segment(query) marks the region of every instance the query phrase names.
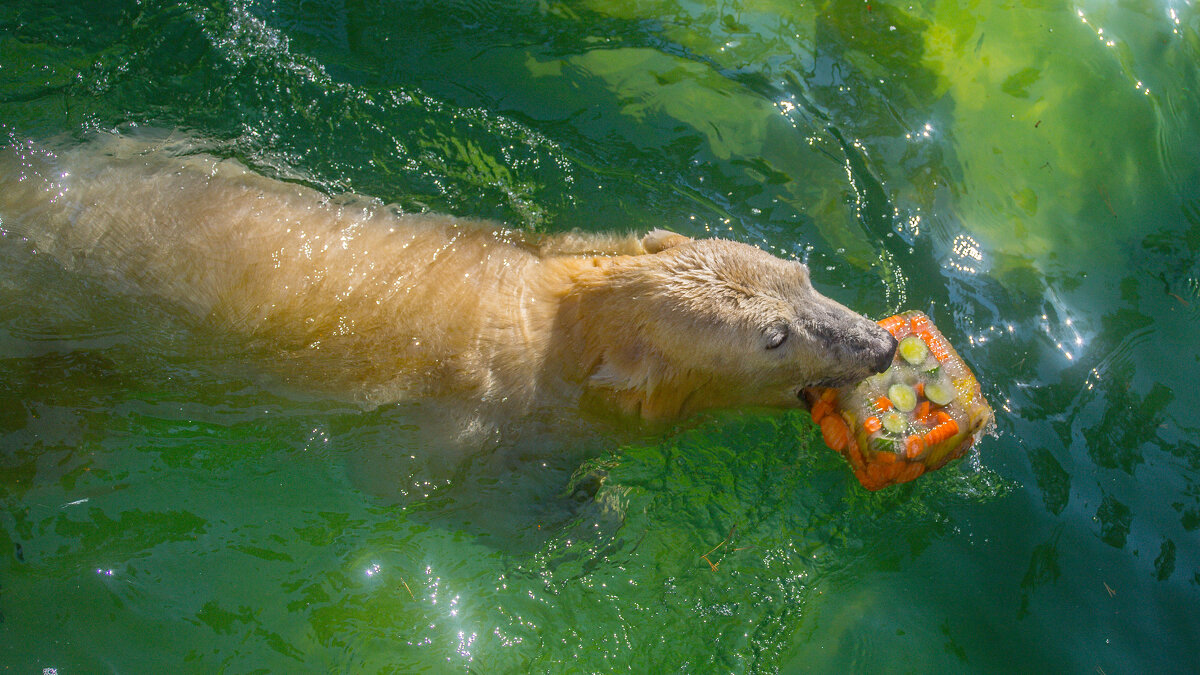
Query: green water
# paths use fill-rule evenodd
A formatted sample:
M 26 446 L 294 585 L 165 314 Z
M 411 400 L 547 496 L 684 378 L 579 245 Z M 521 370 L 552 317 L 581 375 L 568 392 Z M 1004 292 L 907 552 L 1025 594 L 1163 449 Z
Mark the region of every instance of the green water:
M 0 670 L 25 673 L 160 672 L 1196 672 L 1200 629 L 1200 349 L 1200 12 L 1189 2 L 968 3 L 628 2 L 62 2 L 5 0 L 0 8 L 0 120 L 4 133 L 39 140 L 133 126 L 187 129 L 269 175 L 297 176 L 328 192 L 352 190 L 418 209 L 495 218 L 532 231 L 671 228 L 695 236 L 718 233 L 808 261 L 819 289 L 876 318 L 901 308 L 927 309 L 977 373 L 997 411 L 998 432 L 957 465 L 881 494 L 863 492 L 839 457 L 821 445 L 806 414 L 715 414 L 655 440 L 561 449 L 554 457 L 475 456 L 446 474 L 420 436 L 421 410 L 401 405 L 367 411 L 282 388 L 235 339 L 198 332 L 168 307 L 115 294 L 97 280 L 72 276 L 9 235 L 0 244 Z M 566 499 L 572 477 L 599 466 L 610 476 L 591 502 Z M 379 487 L 403 484 L 406 500 Z

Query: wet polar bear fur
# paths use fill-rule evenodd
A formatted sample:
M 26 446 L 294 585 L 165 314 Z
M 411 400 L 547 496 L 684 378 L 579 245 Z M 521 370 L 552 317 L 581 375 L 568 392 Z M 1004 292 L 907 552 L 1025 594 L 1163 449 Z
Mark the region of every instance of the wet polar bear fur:
M 265 177 L 234 161 L 202 153 L 194 141 L 172 134 L 149 140 L 105 134 L 89 142 L 59 149 L 16 140 L 0 153 L 0 228 L 27 241 L 68 269 L 96 277 L 122 292 L 161 297 L 211 329 L 272 345 L 279 357 L 278 372 L 298 383 L 346 393 L 373 405 L 425 396 L 458 400 L 514 418 L 538 409 L 579 408 L 652 420 L 674 420 L 705 409 L 751 406 L 799 407 L 805 386 L 853 382 L 887 366 L 896 345 L 878 325 L 814 291 L 806 266 L 730 240 L 690 238 L 658 229 L 642 238 L 580 234 L 534 237 L 491 223 L 400 211 L 358 196 L 331 198 L 309 187 Z

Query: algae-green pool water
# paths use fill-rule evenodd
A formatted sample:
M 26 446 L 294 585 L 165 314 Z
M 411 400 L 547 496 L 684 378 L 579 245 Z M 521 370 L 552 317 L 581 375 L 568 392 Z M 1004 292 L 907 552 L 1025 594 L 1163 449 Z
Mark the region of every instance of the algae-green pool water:
M 963 460 L 906 485 L 868 494 L 802 412 L 729 411 L 633 440 L 602 437 L 528 457 L 483 450 L 447 468 L 423 433 L 420 403 L 364 408 L 292 388 L 235 338 L 197 330 L 168 306 L 68 272 L 15 236 L 0 236 L 0 672 L 250 672 L 782 672 L 1195 672 L 1200 631 L 1200 263 L 1200 15 L 1194 3 L 1170 1 L 978 3 L 600 1 L 490 2 L 256 1 L 112 2 L 6 1 L 0 4 L 0 125 L 6 139 L 80 139 L 97 130 L 182 129 L 260 171 L 336 193 L 355 191 L 413 210 L 490 218 L 533 232 L 671 229 L 694 236 L 722 235 L 807 261 L 820 290 L 876 319 L 907 308 L 927 311 L 973 369 L 997 414 L 997 428 Z M 607 478 L 577 500 L 571 490 L 603 471 Z

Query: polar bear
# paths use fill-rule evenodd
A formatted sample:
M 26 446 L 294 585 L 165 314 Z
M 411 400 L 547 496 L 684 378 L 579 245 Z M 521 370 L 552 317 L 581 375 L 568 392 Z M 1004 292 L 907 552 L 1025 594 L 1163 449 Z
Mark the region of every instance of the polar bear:
M 643 237 L 578 234 L 534 236 L 489 223 L 438 215 L 401 213 L 391 206 L 354 195 L 333 198 L 303 185 L 265 177 L 234 161 L 203 153 L 194 141 L 173 134 L 147 140 L 110 135 L 62 149 L 15 140 L 0 153 L 0 229 L 26 239 L 66 268 L 97 277 L 125 292 L 157 296 L 177 306 L 206 328 L 245 335 L 278 351 L 280 373 L 306 385 L 344 392 L 373 405 L 420 397 L 449 398 L 514 419 L 541 407 L 648 420 L 677 420 L 702 410 L 749 406 L 802 407 L 801 389 L 814 385 L 841 385 L 887 369 L 897 344 L 888 331 L 814 290 L 806 266 L 731 240 L 699 240 L 658 229 Z

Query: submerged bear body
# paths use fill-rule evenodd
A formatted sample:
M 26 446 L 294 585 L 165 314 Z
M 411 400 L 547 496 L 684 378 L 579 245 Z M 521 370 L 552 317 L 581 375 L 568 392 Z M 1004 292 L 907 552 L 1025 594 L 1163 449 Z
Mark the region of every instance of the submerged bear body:
M 22 141 L 0 151 L 0 227 L 74 271 L 98 278 L 125 292 L 158 297 L 181 309 L 205 327 L 272 345 L 279 355 L 278 372 L 295 381 L 346 393 L 373 405 L 424 396 L 470 401 L 512 419 L 539 408 L 581 407 L 651 419 L 676 419 L 703 409 L 745 406 L 800 407 L 799 390 L 809 385 L 854 382 L 890 362 L 895 340 L 877 325 L 814 291 L 803 264 L 779 259 L 746 244 L 716 239 L 693 240 L 661 230 L 639 238 L 593 235 L 532 237 L 486 222 L 408 213 L 359 197 L 332 198 L 305 186 L 264 177 L 235 162 L 196 152 L 186 141 L 170 143 L 106 137 L 70 149 L 52 150 Z

